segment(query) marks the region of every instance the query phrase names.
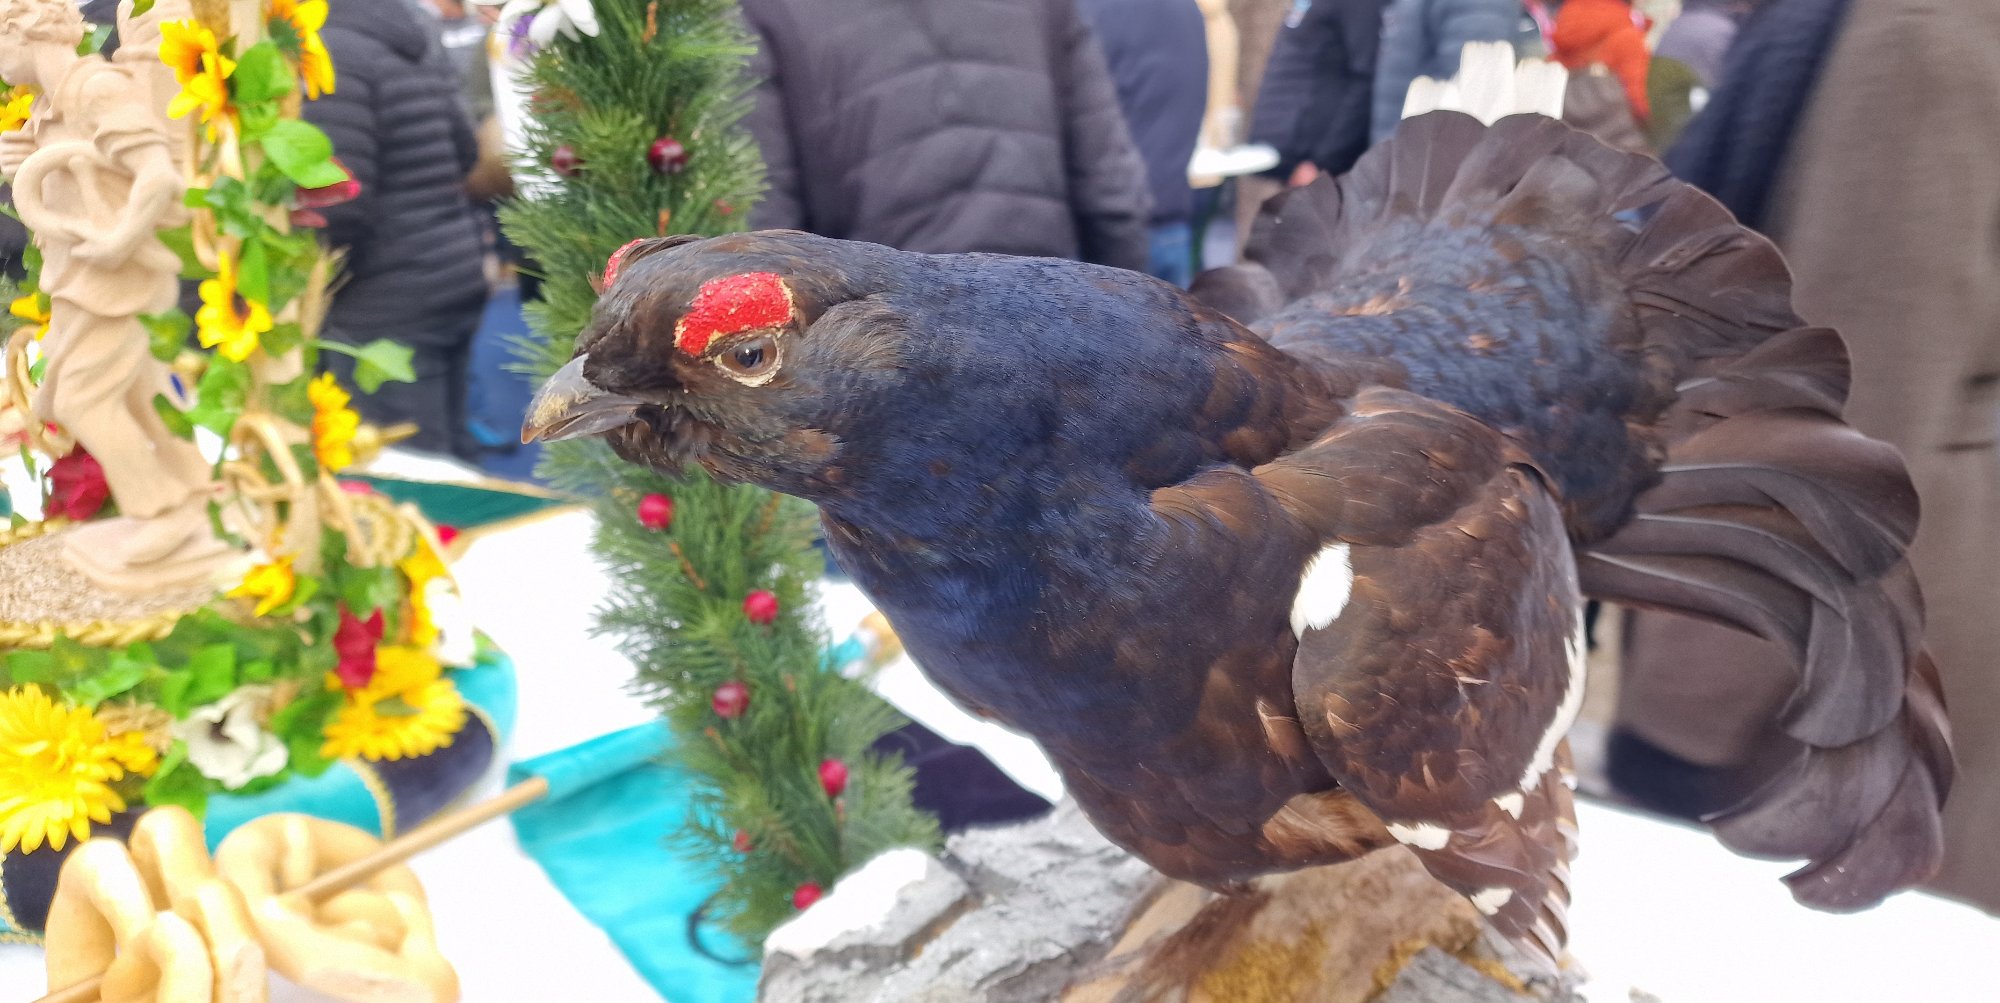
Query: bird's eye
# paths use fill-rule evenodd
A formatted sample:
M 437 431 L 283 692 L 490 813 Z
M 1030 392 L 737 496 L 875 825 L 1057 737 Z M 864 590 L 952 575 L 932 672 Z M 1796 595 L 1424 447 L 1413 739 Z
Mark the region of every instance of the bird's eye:
M 775 373 L 779 359 L 779 349 L 774 339 L 769 335 L 756 335 L 724 350 L 716 359 L 716 363 L 727 374 L 740 381 L 756 385 L 762 383 Z

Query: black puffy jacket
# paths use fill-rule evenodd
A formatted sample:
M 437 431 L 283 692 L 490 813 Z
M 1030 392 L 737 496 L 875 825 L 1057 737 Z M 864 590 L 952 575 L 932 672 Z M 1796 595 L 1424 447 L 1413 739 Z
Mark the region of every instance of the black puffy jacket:
M 435 31 L 419 22 L 405 0 L 335 0 L 322 33 L 336 70 L 336 90 L 304 105 L 303 116 L 327 131 L 337 156 L 361 183 L 358 199 L 325 210 L 327 243 L 346 249 L 345 282 L 336 292 L 328 319 L 328 336 L 350 342 L 387 338 L 414 345 L 467 337 L 466 312 L 478 310 L 486 295 L 479 224 L 463 183 L 477 156 L 476 138 L 459 100 L 459 83 L 442 51 L 433 52 Z
M 764 156 L 770 190 L 750 216 L 758 228 L 791 228 L 925 252 L 983 251 L 1080 259 L 1144 271 L 1147 264 L 1150 202 L 1144 166 L 1128 134 L 1102 54 L 1071 0 L 742 0 L 742 11 L 762 44 L 751 71 L 762 79 L 748 124 Z
M 1376 59 L 1382 30 L 1384 0 L 1299 0 L 1293 7 L 1272 48 L 1253 113 L 1250 139 L 1276 147 L 1281 159 L 1273 173 L 1287 177 L 1300 162 L 1311 162 L 1325 173 L 1344 174 L 1369 147 Z

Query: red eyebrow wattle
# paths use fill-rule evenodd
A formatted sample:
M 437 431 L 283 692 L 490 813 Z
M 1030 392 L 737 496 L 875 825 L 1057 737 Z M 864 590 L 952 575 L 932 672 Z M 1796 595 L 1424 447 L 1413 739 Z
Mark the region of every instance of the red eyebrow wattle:
M 701 286 L 687 312 L 675 326 L 675 346 L 689 355 L 700 355 L 712 339 L 750 330 L 775 327 L 789 322 L 794 309 L 793 295 L 787 284 L 776 273 L 752 272 L 711 280 Z

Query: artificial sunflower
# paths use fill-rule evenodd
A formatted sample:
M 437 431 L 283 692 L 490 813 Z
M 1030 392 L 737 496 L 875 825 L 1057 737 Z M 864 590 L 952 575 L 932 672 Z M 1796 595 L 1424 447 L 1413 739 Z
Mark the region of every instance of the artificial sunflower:
M 125 810 L 126 802 L 112 785 L 129 775 L 148 776 L 158 767 L 158 755 L 139 732 L 112 734 L 92 711 L 53 700 L 37 686 L 28 685 L 0 693 L 0 854 L 13 851 L 33 852 L 44 843 L 60 851 L 70 839 L 87 840 L 91 823 L 109 823 L 113 813 Z
M 451 743 L 468 718 L 464 699 L 450 680 L 444 678 L 439 660 L 422 650 L 404 646 L 386 646 L 378 649 L 376 671 L 366 686 L 347 690 L 337 675 L 328 674 L 328 687 L 346 689 L 346 700 L 324 727 L 323 756 L 392 761 L 426 755 Z
M 35 326 L 33 336 L 36 340 L 40 340 L 48 333 L 51 320 L 51 309 L 40 293 L 32 293 L 17 298 L 10 303 L 9 312 L 15 317 Z
M 203 305 L 196 314 L 197 337 L 202 347 L 217 348 L 224 357 L 241 363 L 260 347 L 262 334 L 272 330 L 272 317 L 264 304 L 247 299 L 239 293 L 235 259 L 227 250 L 219 251 L 217 277 L 200 282 L 199 293 Z
M 292 567 L 294 556 L 284 555 L 252 569 L 241 584 L 226 594 L 233 598 L 255 598 L 257 602 L 253 612 L 255 616 L 265 616 L 291 600 L 296 590 L 296 575 Z
M 199 121 L 208 124 L 208 134 L 212 140 L 216 134 L 216 118 L 234 121 L 235 111 L 231 103 L 227 80 L 234 72 L 237 63 L 221 53 L 213 32 L 192 22 L 167 22 L 162 26 L 161 61 L 171 68 L 181 87 L 168 106 L 169 117 L 179 119 L 198 109 L 201 113 Z
M 34 99 L 34 92 L 24 86 L 15 86 L 0 96 L 0 133 L 7 133 L 23 127 L 29 119 Z
M 349 406 L 352 396 L 340 387 L 331 373 L 323 373 L 308 385 L 307 394 L 314 411 L 311 428 L 314 453 L 320 465 L 330 472 L 336 472 L 351 465 L 355 459 L 352 443 L 360 425 L 360 416 Z
M 184 85 L 202 73 L 204 56 L 222 57 L 219 43 L 212 30 L 192 20 L 183 19 L 160 24 L 161 38 L 158 48 L 160 60 L 173 71 L 177 83 Z M 233 72 L 234 64 L 225 58 L 223 76 Z
M 268 9 L 267 28 L 270 36 L 286 54 L 294 59 L 311 100 L 335 91 L 335 79 L 331 58 L 319 34 L 328 13 L 327 0 L 272 0 Z

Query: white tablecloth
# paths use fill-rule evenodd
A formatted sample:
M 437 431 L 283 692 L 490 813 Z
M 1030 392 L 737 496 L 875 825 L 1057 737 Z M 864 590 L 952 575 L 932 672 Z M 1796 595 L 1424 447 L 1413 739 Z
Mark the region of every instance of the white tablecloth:
M 1700 832 L 1586 802 L 1579 805 L 1583 852 L 1575 867 L 1571 949 L 1593 978 L 1586 990 L 1593 1003 L 1626 1003 L 1635 987 L 1671 1003 L 1985 1003 L 2000 999 L 1985 951 L 2000 949 L 2000 920 L 1934 897 L 1906 893 L 1863 915 L 1831 916 L 1795 906 L 1776 880 L 1786 867 L 1736 858 Z M 609 585 L 588 554 L 590 518 L 570 511 L 475 541 L 456 570 L 481 626 L 515 658 L 519 671 L 520 717 L 505 760 L 531 757 L 651 718 L 649 710 L 625 692 L 630 669 L 609 640 L 590 636 L 591 617 Z M 413 865 L 429 892 L 442 948 L 459 969 L 467 1003 L 648 1000 L 655 997 L 605 937 L 576 914 L 514 841 L 510 825 L 498 821 L 417 859 Z M 1026 786 L 1054 796 L 1061 785 L 1031 743 L 952 707 L 905 659 L 884 671 L 878 687 L 905 712 L 955 741 L 977 744 Z M 0 1001 L 31 1000 L 41 991 L 39 948 L 0 946 Z M 858 622 L 868 604 L 851 586 L 831 586 L 824 597 L 828 624 L 838 638 Z M 280 986 L 273 999 L 306 1002 L 320 997 Z M 483 796 L 499 789 L 497 770 L 476 793 Z

